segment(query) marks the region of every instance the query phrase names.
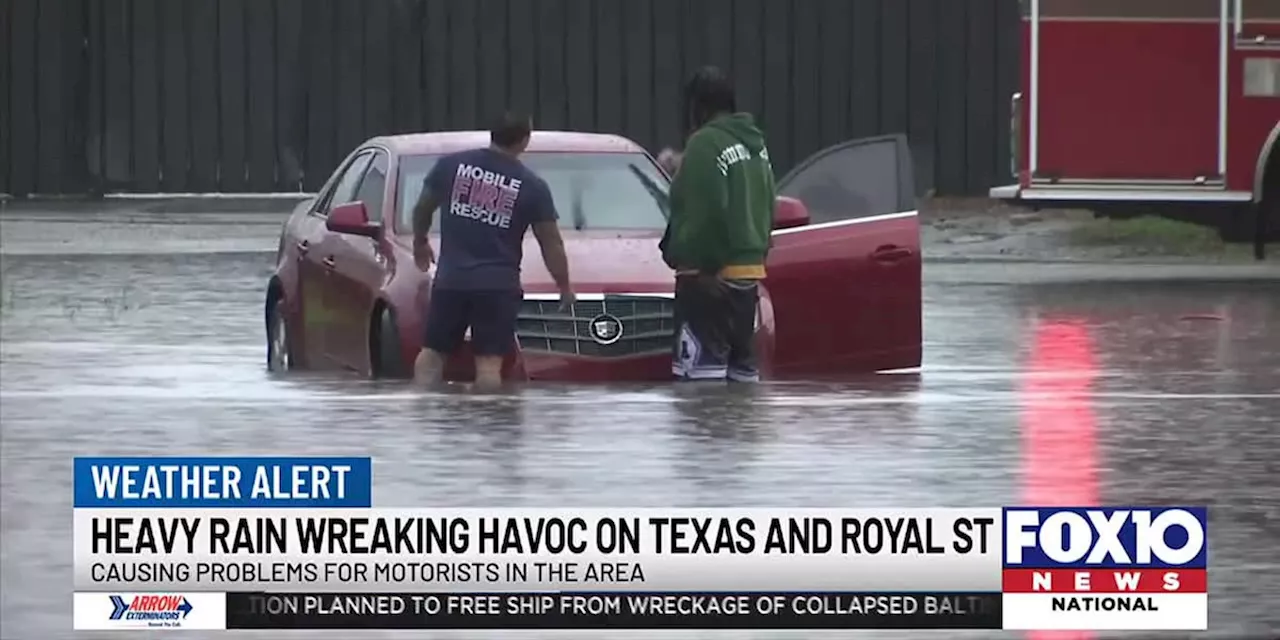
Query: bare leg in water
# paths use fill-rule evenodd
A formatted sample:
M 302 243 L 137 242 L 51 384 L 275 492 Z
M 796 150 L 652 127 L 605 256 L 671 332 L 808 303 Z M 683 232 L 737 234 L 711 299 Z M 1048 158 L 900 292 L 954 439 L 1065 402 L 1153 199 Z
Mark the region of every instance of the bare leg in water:
M 475 360 L 476 378 L 476 386 L 478 390 L 490 391 L 499 389 L 502 384 L 502 372 L 503 356 L 477 356 Z
M 443 372 L 445 356 L 432 350 L 423 348 L 416 359 L 414 369 L 414 382 L 423 386 L 434 386 L 443 382 Z

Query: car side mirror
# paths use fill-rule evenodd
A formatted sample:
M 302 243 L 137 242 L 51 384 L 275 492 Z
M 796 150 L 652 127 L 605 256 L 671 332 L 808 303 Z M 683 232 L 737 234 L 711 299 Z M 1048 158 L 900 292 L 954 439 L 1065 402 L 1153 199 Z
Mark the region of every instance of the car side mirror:
M 331 209 L 328 215 L 326 223 L 327 229 L 334 232 L 375 238 L 380 237 L 382 230 L 381 224 L 369 220 L 366 208 L 363 202 L 357 201 L 338 205 Z
M 804 226 L 810 224 L 810 215 L 803 202 L 798 199 L 782 196 L 776 198 L 773 228 L 777 230 Z

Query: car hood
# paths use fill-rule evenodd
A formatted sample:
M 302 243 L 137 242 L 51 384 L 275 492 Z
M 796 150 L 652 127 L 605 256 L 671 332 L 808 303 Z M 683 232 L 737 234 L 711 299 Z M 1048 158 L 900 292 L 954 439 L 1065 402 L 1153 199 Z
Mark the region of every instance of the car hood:
M 584 231 L 562 230 L 569 263 L 571 280 L 577 293 L 671 293 L 674 286 L 674 273 L 662 260 L 658 245 L 662 231 Z M 530 232 L 526 238 L 523 249 L 522 280 L 527 293 L 556 292 L 554 282 L 544 266 L 539 245 Z

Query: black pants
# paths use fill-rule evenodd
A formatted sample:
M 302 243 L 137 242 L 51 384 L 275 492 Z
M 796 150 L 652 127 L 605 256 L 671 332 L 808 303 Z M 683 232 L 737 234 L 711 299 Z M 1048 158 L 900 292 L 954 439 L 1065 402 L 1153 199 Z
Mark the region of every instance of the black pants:
M 677 276 L 675 291 L 675 343 L 673 351 L 672 373 L 679 378 L 693 380 L 727 379 L 744 382 L 756 382 L 759 378 L 755 349 L 756 314 L 759 296 L 758 280 L 728 280 L 705 276 Z

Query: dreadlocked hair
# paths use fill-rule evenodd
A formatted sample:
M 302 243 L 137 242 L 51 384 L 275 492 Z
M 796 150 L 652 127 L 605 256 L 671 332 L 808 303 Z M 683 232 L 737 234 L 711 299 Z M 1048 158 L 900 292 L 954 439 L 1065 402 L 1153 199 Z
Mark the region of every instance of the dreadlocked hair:
M 701 126 L 717 114 L 737 112 L 736 99 L 732 83 L 724 72 L 715 66 L 705 66 L 694 73 L 685 86 L 684 97 L 686 128 L 690 131 Z

